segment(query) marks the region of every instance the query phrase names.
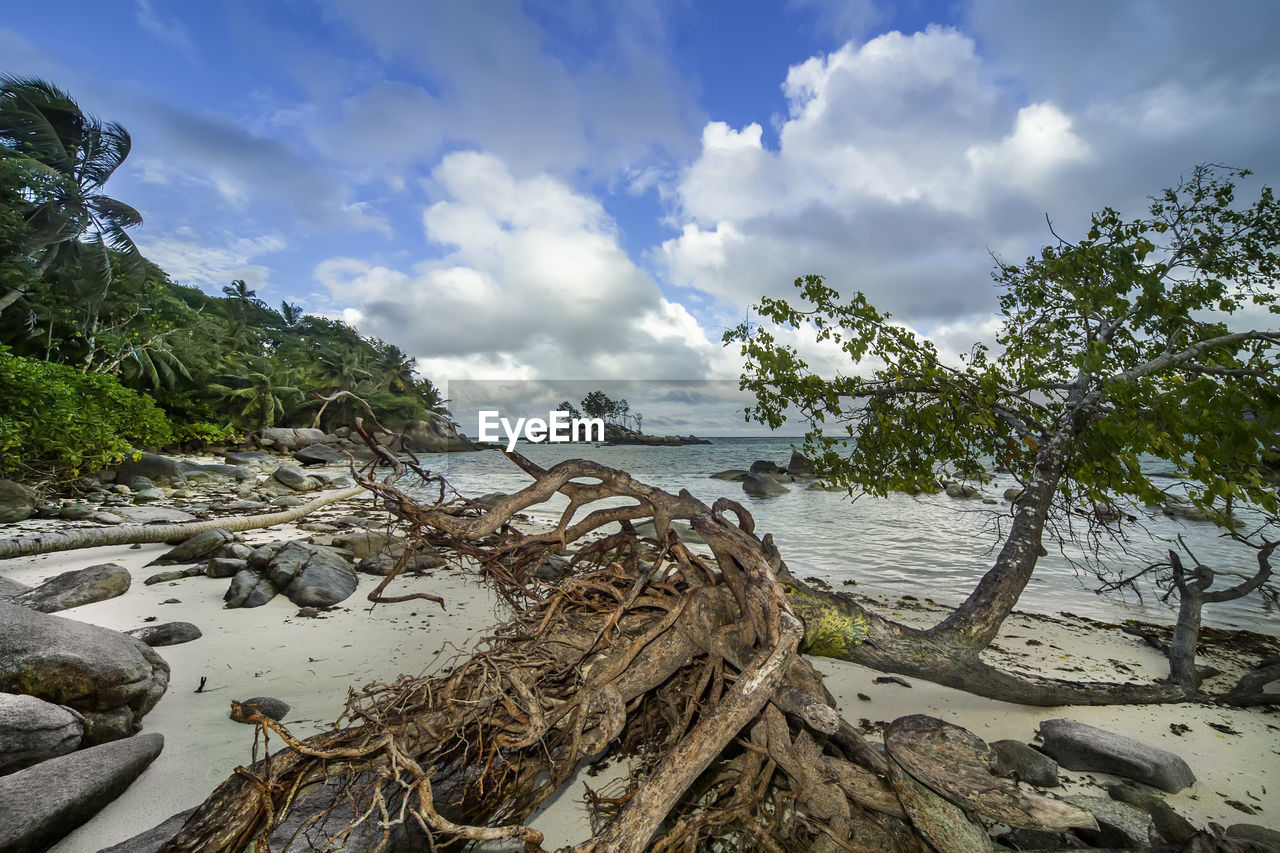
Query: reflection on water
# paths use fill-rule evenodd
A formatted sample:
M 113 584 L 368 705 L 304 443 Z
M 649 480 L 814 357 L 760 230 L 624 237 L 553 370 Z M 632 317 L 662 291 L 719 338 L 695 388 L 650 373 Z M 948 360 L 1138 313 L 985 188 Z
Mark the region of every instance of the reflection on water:
M 772 532 L 790 569 L 800 577 L 818 575 L 836 587 L 852 579 L 860 592 L 897 596 L 907 594 L 951 604 L 962 599 L 991 564 L 994 540 L 993 514 L 1009 510 L 1001 495 L 1014 481 L 998 478 L 983 491 L 1000 502 L 995 505 L 953 500 L 943 495 L 851 499 L 845 494 L 806 490 L 804 484 L 793 484 L 788 494 L 762 501 L 745 496 L 738 483 L 708 479 L 710 474 L 730 468 L 746 468 L 758 458 L 786 465 L 790 454 L 790 439 L 770 438 L 716 438 L 711 445 L 657 447 L 521 444 L 520 450 L 540 465 L 549 466 L 565 459 L 583 457 L 626 471 L 639 480 L 675 493 L 684 488 L 708 503 L 723 495 L 743 502 L 756 518 L 757 534 Z M 1050 554 L 1040 560 L 1036 573 L 1020 601 L 1019 609 L 1042 612 L 1069 611 L 1105 620 L 1132 618 L 1172 621 L 1175 608 L 1158 600 L 1159 591 L 1147 586 L 1141 603 L 1133 596 L 1097 595 L 1095 578 L 1074 568 L 1055 544 L 1045 540 Z M 1222 539 L 1212 524 L 1175 521 L 1154 510 L 1136 510 L 1147 532 L 1132 526 L 1129 547 L 1135 554 L 1113 556 L 1108 566 L 1129 573 L 1164 556 L 1168 541 L 1180 533 L 1203 563 L 1220 572 L 1252 573 L 1257 567 L 1253 552 Z M 472 496 L 495 491 L 512 492 L 528 484 L 529 478 L 497 452 L 424 456 L 425 465 L 446 477 L 459 492 Z M 1205 623 L 1280 634 L 1276 613 L 1255 596 L 1205 607 Z M 566 504 L 563 499 L 531 513 L 536 518 L 552 520 Z

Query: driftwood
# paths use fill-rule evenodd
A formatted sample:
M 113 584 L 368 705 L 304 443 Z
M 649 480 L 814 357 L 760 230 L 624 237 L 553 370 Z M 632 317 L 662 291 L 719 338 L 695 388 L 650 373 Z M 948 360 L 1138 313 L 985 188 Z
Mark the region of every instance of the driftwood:
M 77 529 L 0 539 L 0 559 L 19 557 L 102 546 L 180 542 L 210 530 L 222 529 L 234 532 L 258 529 L 295 521 L 325 506 L 359 496 L 366 491 L 361 485 L 326 493 L 303 505 L 272 513 L 236 516 L 184 523 L 132 525 Z
M 707 506 L 687 492 L 673 495 L 594 462 L 573 459 L 545 470 L 516 453 L 509 454 L 534 482 L 490 508 L 454 496 L 415 461 L 392 460 L 392 475 L 361 481 L 403 526 L 402 534 L 467 556 L 511 608 L 511 615 L 477 651 L 443 672 L 368 687 L 352 696 L 336 730 L 299 741 L 278 723 L 240 710 L 239 715 L 288 747 L 233 774 L 195 813 L 164 851 L 239 851 L 254 839 L 267 839 L 284 816 L 317 790 L 326 798 L 320 807 L 354 815 L 337 835 L 377 828 L 371 850 L 439 849 L 481 840 L 516 839 L 529 851 L 542 851 L 542 836 L 523 822 L 584 763 L 608 756 L 630 760 L 625 791 L 590 796 L 599 831 L 572 849 L 576 852 L 704 850 L 713 839 L 726 850 L 925 851 L 939 843 L 934 811 L 958 813 L 959 844 L 986 839 L 988 822 L 1057 829 L 1087 823 L 1080 812 L 1014 791 L 990 773 L 985 751 L 969 740 L 947 753 L 949 764 L 927 767 L 909 747 L 896 745 L 887 762 L 839 714 L 819 675 L 798 651 L 821 640 L 820 624 L 846 611 L 814 611 L 823 601 L 789 576 L 770 537 L 757 538 L 751 513 L 729 499 Z M 516 514 L 559 493 L 570 503 L 551 530 L 524 534 L 510 525 Z M 436 501 L 422 504 L 397 487 L 406 465 L 439 490 Z M 863 620 L 853 647 L 905 628 L 886 621 Z M 711 559 L 692 551 L 679 538 L 676 520 L 688 521 L 710 548 Z M 569 574 L 546 582 L 538 571 L 553 554 L 568 557 Z M 634 524 L 652 518 L 656 536 L 640 538 Z M 950 790 L 960 806 L 934 789 Z

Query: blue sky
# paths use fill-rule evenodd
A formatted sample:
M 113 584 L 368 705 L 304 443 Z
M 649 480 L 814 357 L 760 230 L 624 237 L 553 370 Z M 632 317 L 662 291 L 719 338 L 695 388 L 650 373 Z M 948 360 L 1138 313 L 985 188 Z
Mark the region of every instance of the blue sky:
M 178 280 L 215 292 L 233 278 L 246 278 L 263 298 L 346 319 L 412 353 L 432 379 L 731 378 L 739 362 L 718 340 L 763 295 L 787 295 L 796 276 L 821 272 L 838 291 L 859 290 L 952 353 L 994 331 L 990 251 L 1017 260 L 1047 241 L 1045 213 L 1067 234 L 1104 204 L 1138 215 L 1144 199 L 1203 161 L 1245 166 L 1274 184 L 1280 147 L 1280 4 L 1269 2 L 902 2 L 669 2 L 340 0 L 71 2 L 56 7 L 22 4 L 0 17 L 0 71 L 49 79 L 70 91 L 88 111 L 124 124 L 133 134 L 134 152 L 107 189 L 144 212 L 138 244 Z M 817 365 L 840 366 L 833 352 L 795 340 Z

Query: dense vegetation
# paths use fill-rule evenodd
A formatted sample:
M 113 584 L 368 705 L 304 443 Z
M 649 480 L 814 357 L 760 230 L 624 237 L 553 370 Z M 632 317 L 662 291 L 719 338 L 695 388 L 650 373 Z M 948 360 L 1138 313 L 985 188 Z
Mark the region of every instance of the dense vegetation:
M 131 142 L 125 129 L 88 115 L 66 93 L 42 81 L 4 77 L 0 82 L 0 349 L 5 379 L 0 385 L 0 467 L 6 475 L 55 478 L 100 467 L 131 444 L 198 443 L 225 440 L 238 433 L 281 424 L 312 425 L 323 396 L 342 390 L 355 392 L 369 401 L 382 423 L 393 426 L 415 421 L 443 404 L 433 383 L 416 375 L 413 358 L 390 343 L 364 338 L 347 323 L 303 313 L 295 304 L 268 307 L 244 281 L 230 282 L 218 297 L 172 281 L 164 271 L 143 257 L 128 234 L 142 219 L 134 209 L 103 194 L 103 186 L 128 155 Z M 354 414 L 348 401 L 327 406 L 319 426 L 328 430 L 351 422 Z M 33 381 L 56 407 L 36 412 Z M 88 424 L 88 414 L 107 413 Z

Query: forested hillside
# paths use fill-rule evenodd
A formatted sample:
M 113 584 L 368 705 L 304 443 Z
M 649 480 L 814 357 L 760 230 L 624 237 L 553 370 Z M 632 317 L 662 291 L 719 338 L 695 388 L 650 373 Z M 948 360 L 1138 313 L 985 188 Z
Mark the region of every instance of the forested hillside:
M 341 321 L 308 314 L 287 301 L 272 309 L 243 280 L 230 281 L 217 296 L 175 281 L 141 254 L 130 235 L 143 221 L 132 207 L 105 194 L 104 185 L 130 154 L 131 140 L 125 129 L 84 112 L 68 94 L 41 80 L 5 78 L 0 82 L 0 379 L 0 474 L 30 478 L 60 478 L 98 468 L 133 445 L 200 444 L 275 425 L 310 425 L 320 408 L 320 398 L 339 390 L 354 391 L 369 401 L 384 424 L 397 425 L 421 419 L 428 410 L 442 410 L 442 398 L 433 383 L 415 373 L 414 359 L 392 343 L 366 338 Z M 352 422 L 351 404 L 340 401 L 325 408 L 320 426 L 328 430 Z

